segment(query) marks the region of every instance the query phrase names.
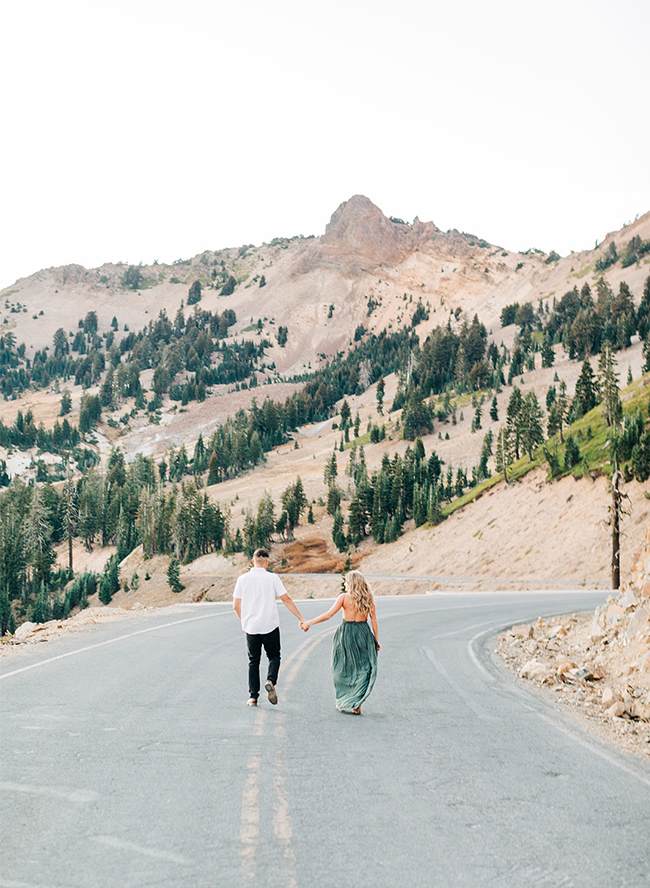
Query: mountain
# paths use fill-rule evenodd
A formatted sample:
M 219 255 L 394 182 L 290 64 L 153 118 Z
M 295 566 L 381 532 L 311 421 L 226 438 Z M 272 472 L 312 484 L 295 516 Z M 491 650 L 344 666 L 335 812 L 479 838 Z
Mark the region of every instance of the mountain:
M 421 337 L 459 310 L 471 318 L 476 312 L 489 329 L 498 330 L 501 311 L 506 304 L 548 301 L 585 282 L 594 283 L 596 262 L 614 242 L 620 255 L 633 236 L 650 239 L 650 212 L 617 232 L 608 234 L 596 249 L 561 258 L 534 250 L 521 254 L 489 243 L 474 235 L 454 230 L 443 232 L 432 222 L 389 220 L 367 197 L 355 195 L 336 209 L 322 237 L 275 238 L 270 244 L 206 251 L 171 265 L 152 265 L 139 268 L 141 283 L 135 291 L 123 284 L 129 266 L 109 264 L 90 270 L 74 265 L 41 270 L 0 292 L 0 326 L 26 345 L 26 355 L 50 345 L 58 327 L 73 333 L 88 311 L 97 312 L 100 331 L 108 330 L 114 317 L 118 324 L 117 341 L 127 328 L 137 332 L 164 309 L 172 320 L 182 302 L 186 304 L 190 285 L 198 279 L 203 289 L 200 307 L 214 311 L 235 310 L 237 323 L 230 332 L 241 338 L 250 337 L 250 326 L 261 319 L 264 334 L 274 343 L 279 325 L 287 328 L 286 346 L 274 345 L 271 352 L 278 374 L 288 376 L 301 372 L 348 348 L 361 328 L 376 333 L 409 327 L 418 301 L 430 312 L 419 328 Z M 623 278 L 638 293 L 648 271 L 642 263 L 622 269 L 620 263 L 606 275 L 615 291 Z M 229 296 L 220 293 L 231 275 L 237 283 Z

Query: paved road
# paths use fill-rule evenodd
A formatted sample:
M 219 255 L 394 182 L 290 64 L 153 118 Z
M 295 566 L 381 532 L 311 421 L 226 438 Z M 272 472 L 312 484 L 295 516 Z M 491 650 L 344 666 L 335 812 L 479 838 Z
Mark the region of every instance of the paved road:
M 137 888 L 144 886 L 291 888 L 439 888 L 614 888 L 650 886 L 650 769 L 586 737 L 554 710 L 506 680 L 491 660 L 489 636 L 516 620 L 595 607 L 604 593 L 474 593 L 378 600 L 381 646 L 378 682 L 361 718 L 336 713 L 328 669 L 333 621 L 301 634 L 291 615 L 282 609 L 283 657 L 278 706 L 247 707 L 244 639 L 229 604 L 201 605 L 106 625 L 91 633 L 62 639 L 0 662 L 0 885 L 15 888 Z M 301 604 L 307 617 L 323 610 L 322 600 Z

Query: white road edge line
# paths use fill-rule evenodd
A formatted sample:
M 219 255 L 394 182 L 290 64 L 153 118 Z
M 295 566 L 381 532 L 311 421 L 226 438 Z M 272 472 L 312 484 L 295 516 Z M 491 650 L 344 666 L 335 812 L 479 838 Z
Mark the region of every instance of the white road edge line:
M 195 617 L 187 618 L 166 623 L 133 632 L 111 639 L 82 647 L 64 654 L 61 654 L 0 675 L 0 681 L 13 676 L 48 664 L 59 660 L 73 656 L 101 647 L 119 642 L 129 638 L 177 625 L 207 619 L 232 613 L 233 612 L 229 610 Z
M 634 768 L 626 764 L 615 755 L 608 752 L 596 744 L 591 742 L 585 737 L 570 728 L 546 713 L 537 712 L 538 717 L 549 724 L 553 726 L 559 731 L 569 737 L 605 760 L 639 781 L 650 787 L 650 777 L 646 776 Z
M 645 776 L 632 767 L 627 765 L 614 754 L 609 753 L 579 733 L 570 728 L 548 713 L 542 713 L 534 709 L 539 718 L 552 725 L 558 730 L 616 767 L 650 787 L 650 777 Z M 498 628 L 498 625 L 478 633 L 468 642 L 468 653 L 474 664 L 493 684 L 497 681 L 497 677 L 490 674 L 480 662 L 474 652 L 473 645 L 477 640 Z M 518 691 L 525 696 L 529 697 L 528 692 L 513 683 L 510 689 Z
M 479 660 L 474 650 L 474 645 L 477 640 L 495 631 L 502 623 L 497 624 L 494 624 L 489 628 L 478 633 L 469 640 L 467 647 L 470 658 L 479 671 L 487 678 L 490 683 L 495 683 L 497 678 L 488 671 Z

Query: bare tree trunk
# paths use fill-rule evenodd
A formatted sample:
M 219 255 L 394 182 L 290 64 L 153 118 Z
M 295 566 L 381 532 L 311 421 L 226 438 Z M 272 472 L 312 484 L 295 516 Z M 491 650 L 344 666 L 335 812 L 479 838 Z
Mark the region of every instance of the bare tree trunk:
M 622 478 L 620 470 L 615 470 L 612 477 L 612 589 L 618 590 L 620 587 L 620 524 L 621 502 L 622 496 L 619 489 L 619 484 Z
M 66 483 L 66 492 L 67 496 L 66 505 L 66 519 L 67 527 L 68 549 L 69 571 L 69 578 L 73 579 L 73 545 L 72 541 L 73 533 L 73 513 L 72 490 L 72 483 L 70 471 L 68 468 L 68 475 Z
M 68 545 L 69 567 L 69 575 L 71 579 L 73 576 L 73 555 L 72 532 L 72 524 L 69 518 L 68 521 L 67 531 L 68 535 Z

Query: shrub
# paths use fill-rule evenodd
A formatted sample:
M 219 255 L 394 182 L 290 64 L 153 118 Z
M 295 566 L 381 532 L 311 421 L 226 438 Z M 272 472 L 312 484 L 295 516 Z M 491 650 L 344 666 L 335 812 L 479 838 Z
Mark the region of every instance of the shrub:
M 122 279 L 123 286 L 132 290 L 137 290 L 141 285 L 143 281 L 143 275 L 141 269 L 135 266 L 129 266 Z

